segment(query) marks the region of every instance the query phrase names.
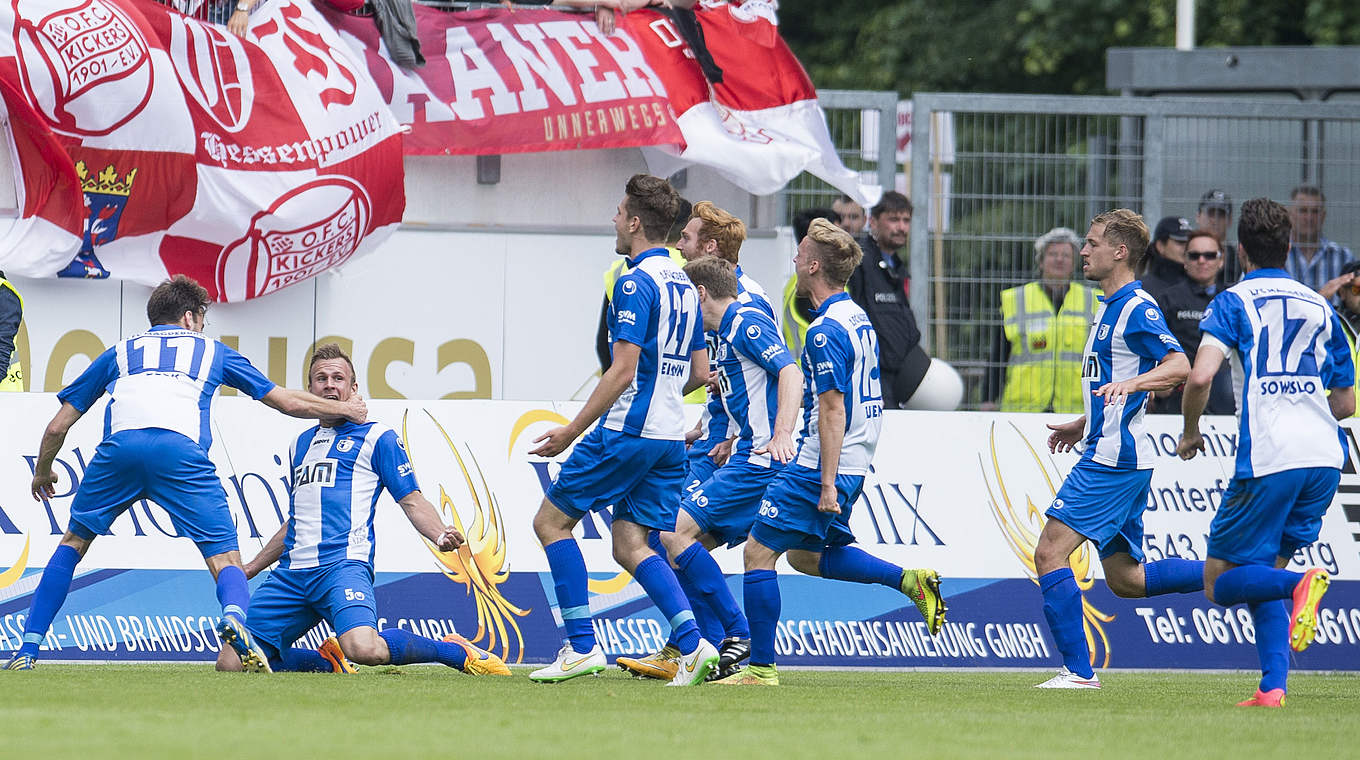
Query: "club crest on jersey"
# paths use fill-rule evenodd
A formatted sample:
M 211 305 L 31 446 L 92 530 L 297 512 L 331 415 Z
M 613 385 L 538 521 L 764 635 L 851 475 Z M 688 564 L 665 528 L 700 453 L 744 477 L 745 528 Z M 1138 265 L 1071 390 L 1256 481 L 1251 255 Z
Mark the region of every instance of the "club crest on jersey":
M 343 438 L 336 445 L 337 452 L 346 453 L 353 449 L 355 441 L 350 438 Z
M 746 333 L 747 337 L 752 340 L 758 339 L 761 334 L 761 328 L 757 325 L 752 325 L 747 328 Z
M 1102 324 L 1099 328 L 1097 334 L 1097 340 L 1103 340 L 1107 338 L 1109 334 L 1110 330 L 1110 325 L 1106 324 Z
M 621 287 L 623 294 L 627 295 L 631 295 L 635 293 L 637 289 L 637 286 L 635 282 L 631 280 L 624 280 Z
M 1149 321 L 1158 321 L 1161 315 L 1155 307 L 1150 307 L 1145 311 L 1145 315 Z
M 820 333 L 814 336 L 813 343 L 818 347 L 824 347 L 827 342 L 827 338 L 824 333 Z

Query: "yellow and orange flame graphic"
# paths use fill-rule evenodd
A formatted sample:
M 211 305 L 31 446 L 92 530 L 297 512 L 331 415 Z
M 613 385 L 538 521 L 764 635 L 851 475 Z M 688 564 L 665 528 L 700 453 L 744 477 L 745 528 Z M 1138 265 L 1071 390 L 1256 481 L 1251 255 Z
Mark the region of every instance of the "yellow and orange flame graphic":
M 17 582 L 22 576 L 26 568 L 28 559 L 31 541 L 30 537 L 26 535 L 24 546 L 17 560 L 11 567 L 0 573 L 0 589 L 10 586 Z
M 467 529 L 443 483 L 439 487 L 438 511 L 447 514 L 452 523 L 466 538 L 465 543 L 454 552 L 443 552 L 426 540 L 426 547 L 442 566 L 444 575 L 454 582 L 464 586 L 476 602 L 478 629 L 471 641 L 489 650 L 500 649 L 500 656 L 509 662 L 512 634 L 516 651 L 514 662 L 522 661 L 525 640 L 515 618 L 527 616 L 532 610 L 516 607 L 498 589 L 509 577 L 505 523 L 499 503 L 470 449 L 466 460 L 439 421 L 426 411 L 456 460 L 471 498 L 474 512 L 471 528 Z M 403 414 L 401 436 L 413 461 L 407 428 L 407 414 Z
M 1000 530 L 1018 559 L 1022 562 L 1031 580 L 1038 585 L 1038 576 L 1033 555 L 1046 518 L 1042 511 L 1056 495 L 1054 468 L 1046 467 L 1038 452 L 1012 422 L 1010 426 L 1025 445 L 1034 464 L 1043 475 L 1045 486 L 1038 505 L 1028 492 L 1023 495 L 1025 505 L 1022 513 L 1018 513 L 1006 485 L 997 451 L 996 423 L 992 423 L 989 435 L 990 474 L 987 463 L 980 460 L 984 483 L 988 490 L 991 510 Z M 1114 620 L 1116 615 L 1103 613 L 1082 596 L 1083 625 L 1092 664 L 1098 667 L 1108 667 L 1111 655 L 1109 641 L 1103 625 Z M 1096 560 L 1090 542 L 1084 542 L 1070 557 L 1069 564 L 1083 594 L 1094 586 L 1094 567 Z

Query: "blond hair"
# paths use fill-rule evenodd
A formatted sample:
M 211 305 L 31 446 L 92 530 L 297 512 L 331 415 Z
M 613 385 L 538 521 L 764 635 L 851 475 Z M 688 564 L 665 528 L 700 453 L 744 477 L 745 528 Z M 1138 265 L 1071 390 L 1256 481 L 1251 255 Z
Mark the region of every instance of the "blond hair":
M 815 259 L 820 262 L 822 275 L 827 282 L 836 287 L 844 287 L 851 275 L 861 262 L 863 255 L 861 248 L 849 233 L 824 218 L 815 218 L 809 225 L 807 237 L 815 244 Z
M 1091 221 L 1091 225 L 1104 224 L 1104 241 L 1115 246 L 1124 245 L 1129 252 L 1129 265 L 1135 272 L 1148 247 L 1150 238 L 1149 230 L 1142 216 L 1129 209 L 1119 208 L 1097 215 Z

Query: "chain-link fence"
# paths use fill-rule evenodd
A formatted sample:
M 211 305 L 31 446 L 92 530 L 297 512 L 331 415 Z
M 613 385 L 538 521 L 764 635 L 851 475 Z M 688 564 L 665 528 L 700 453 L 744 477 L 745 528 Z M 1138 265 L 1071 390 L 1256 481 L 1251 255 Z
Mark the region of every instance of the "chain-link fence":
M 860 173 L 862 182 L 892 190 L 898 168 L 895 160 L 897 104 L 899 98 L 895 92 L 822 90 L 818 94 L 818 102 L 825 112 L 828 129 L 838 156 L 846 167 Z M 789 182 L 778 196 L 777 225 L 787 225 L 798 211 L 810 208 L 829 208 L 841 192 L 812 174 L 805 172 Z
M 1122 206 L 1141 212 L 1152 228 L 1162 216 L 1184 216 L 1195 226 L 1199 201 L 1206 191 L 1219 188 L 1231 198 L 1234 213 L 1247 198 L 1265 196 L 1287 204 L 1292 188 L 1303 183 L 1319 185 L 1328 197 L 1324 235 L 1345 244 L 1360 242 L 1360 105 L 1230 100 L 931 94 L 915 96 L 910 193 L 917 206 L 911 244 L 911 267 L 914 283 L 911 301 L 931 353 L 953 364 L 966 380 L 968 409 L 994 399 L 1002 366 L 1000 291 L 1037 279 L 1034 240 L 1053 227 L 1070 227 L 1083 236 L 1092 215 Z M 1079 260 L 1074 263 L 1074 279 L 1081 281 Z

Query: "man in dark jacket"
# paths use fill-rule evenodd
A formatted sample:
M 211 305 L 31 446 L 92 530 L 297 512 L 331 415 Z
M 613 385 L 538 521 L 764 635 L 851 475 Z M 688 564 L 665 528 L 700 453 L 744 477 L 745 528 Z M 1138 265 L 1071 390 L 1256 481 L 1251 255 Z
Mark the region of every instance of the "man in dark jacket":
M 1143 270 L 1140 275 L 1143 290 L 1157 299 L 1171 287 L 1187 280 L 1185 268 L 1185 252 L 1191 229 L 1187 219 L 1179 217 L 1164 217 L 1157 225 L 1143 261 Z
M 1200 321 L 1211 300 L 1223 288 L 1216 283 L 1224 264 L 1220 241 L 1212 230 L 1200 229 L 1191 233 L 1184 250 L 1184 279 L 1166 289 L 1156 297 L 1170 329 L 1193 362 L 1200 343 L 1201 335 Z M 1226 362 L 1215 376 L 1206 408 L 1206 413 L 1230 415 L 1235 413 L 1235 398 L 1231 383 L 1230 368 Z M 1179 387 L 1165 396 L 1155 396 L 1148 410 L 1156 413 L 1180 414 L 1182 391 Z
M 897 409 L 909 400 L 930 366 L 930 358 L 919 346 L 921 336 L 908 301 L 910 278 L 906 258 L 913 208 L 909 199 L 901 193 L 889 190 L 870 211 L 869 235 L 862 239 L 863 260 L 846 285 L 852 299 L 866 311 L 878 338 L 880 377 L 885 408 Z

